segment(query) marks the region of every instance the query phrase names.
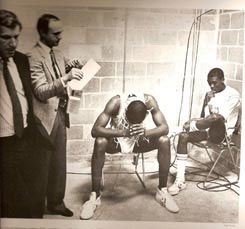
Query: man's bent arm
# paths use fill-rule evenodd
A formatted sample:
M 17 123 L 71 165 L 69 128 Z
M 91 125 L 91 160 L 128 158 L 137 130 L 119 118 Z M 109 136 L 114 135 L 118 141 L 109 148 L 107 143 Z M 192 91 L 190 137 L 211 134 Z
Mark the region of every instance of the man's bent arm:
M 214 114 L 216 113 L 206 116 L 208 117 L 202 118 L 196 121 L 196 127 L 200 130 L 209 128 L 211 125 L 213 123 L 220 120 L 221 121 L 225 121 L 223 116 L 219 114 Z
M 120 104 L 120 100 L 118 96 L 115 96 L 108 102 L 103 112 L 100 114 L 95 122 L 91 132 L 92 137 L 107 137 L 105 138 L 114 137 L 118 137 L 129 136 L 129 131 L 127 130 L 119 130 L 115 129 L 107 128 L 106 127 L 112 117 L 118 112 Z
M 156 127 L 152 129 L 149 129 L 145 131 L 145 136 L 148 137 L 161 137 L 159 136 L 167 135 L 169 131 L 169 128 L 166 120 L 157 103 L 156 99 L 152 96 L 148 95 L 148 97 L 147 106 L 148 106 L 152 107 L 151 111 L 153 122 L 155 123 Z
M 37 58 L 31 57 L 29 58 L 30 62 L 31 78 L 31 79 L 34 95 L 41 101 L 46 101 L 46 100 L 55 96 L 61 96 L 65 94 L 66 90 L 63 85 L 61 81 L 61 79 L 56 79 L 51 83 L 48 82 L 43 69 L 42 63 Z

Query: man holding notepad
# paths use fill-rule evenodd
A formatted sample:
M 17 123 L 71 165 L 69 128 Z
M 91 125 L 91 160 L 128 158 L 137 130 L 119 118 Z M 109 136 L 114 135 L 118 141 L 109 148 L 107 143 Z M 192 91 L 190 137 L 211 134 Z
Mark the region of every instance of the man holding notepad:
M 40 39 L 31 51 L 29 58 L 31 71 L 31 81 L 34 94 L 34 113 L 40 120 L 48 135 L 49 135 L 55 150 L 47 152 L 47 159 L 46 164 L 47 168 L 46 181 L 43 187 L 42 196 L 47 198 L 47 209 L 52 214 L 57 214 L 70 217 L 74 213 L 69 209 L 67 208 L 63 200 L 65 195 L 66 179 L 66 148 L 67 138 L 66 127 L 69 127 L 69 117 L 67 113 L 67 103 L 68 99 L 67 88 L 68 83 L 72 80 L 81 80 L 83 77 L 82 69 L 83 63 L 77 59 L 67 61 L 62 53 L 54 47 L 58 46 L 60 41 L 62 38 L 63 26 L 59 18 L 50 14 L 44 14 L 38 19 L 37 28 L 40 38 Z

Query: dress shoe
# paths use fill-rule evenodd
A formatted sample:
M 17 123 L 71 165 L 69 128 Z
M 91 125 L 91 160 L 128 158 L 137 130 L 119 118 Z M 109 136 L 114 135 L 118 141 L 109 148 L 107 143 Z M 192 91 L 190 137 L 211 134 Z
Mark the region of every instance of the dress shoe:
M 64 206 L 55 206 L 53 207 L 48 207 L 48 211 L 52 214 L 56 214 L 64 216 L 69 217 L 73 216 L 73 212 L 69 209 Z

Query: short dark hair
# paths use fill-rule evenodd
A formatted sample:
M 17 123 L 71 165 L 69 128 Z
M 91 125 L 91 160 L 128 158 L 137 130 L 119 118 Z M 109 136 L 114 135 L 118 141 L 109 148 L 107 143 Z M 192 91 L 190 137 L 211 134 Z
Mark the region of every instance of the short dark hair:
M 48 33 L 49 27 L 49 23 L 51 20 L 55 20 L 56 21 L 60 20 L 57 16 L 50 14 L 44 14 L 38 19 L 37 26 L 37 30 L 39 34 L 40 35 L 41 35 L 40 33 L 42 32 L 46 34 Z
M 6 10 L 2 9 L 1 11 L 0 9 L 0 26 L 8 27 L 9 28 L 13 29 L 17 26 L 19 26 L 21 31 L 22 27 L 22 25 L 18 18 L 13 12 Z
M 224 80 L 224 73 L 222 69 L 218 68 L 214 68 L 210 70 L 208 74 L 208 78 L 216 76 L 221 80 Z
M 139 100 L 138 100 L 131 102 L 128 106 L 126 112 L 126 117 L 128 121 L 132 124 L 138 124 L 142 122 L 145 118 L 147 113 L 147 108 L 145 104 L 141 101 Z

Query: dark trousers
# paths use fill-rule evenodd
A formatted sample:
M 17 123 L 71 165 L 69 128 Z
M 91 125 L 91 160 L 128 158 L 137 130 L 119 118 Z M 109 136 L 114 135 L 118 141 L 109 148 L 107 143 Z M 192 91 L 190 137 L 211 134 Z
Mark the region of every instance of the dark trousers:
M 47 197 L 47 206 L 50 207 L 57 206 L 63 204 L 63 200 L 65 195 L 66 181 L 66 144 L 67 140 L 66 123 L 66 115 L 63 109 L 59 107 L 57 114 L 51 134 L 51 138 L 55 148 L 50 155 L 48 163 L 48 174 Z
M 1 210 L 1 217 L 14 218 L 42 218 L 44 209 L 44 190 L 45 186 L 44 182 L 45 172 L 45 152 L 38 147 L 33 150 L 33 138 L 25 131 L 21 139 L 15 136 L 7 137 L 0 137 L 0 172 Z

